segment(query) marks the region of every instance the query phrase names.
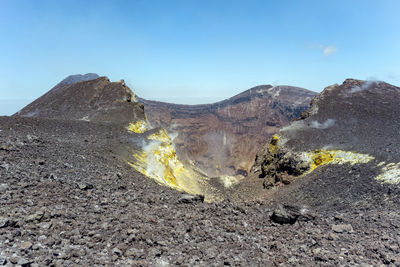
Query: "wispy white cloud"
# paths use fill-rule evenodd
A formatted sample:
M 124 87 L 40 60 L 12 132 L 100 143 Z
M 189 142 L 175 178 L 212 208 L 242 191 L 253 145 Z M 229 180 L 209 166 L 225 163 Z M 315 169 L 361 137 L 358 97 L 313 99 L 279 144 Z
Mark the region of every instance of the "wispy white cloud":
M 332 45 L 331 45 L 324 47 L 322 50 L 324 55 L 327 56 L 328 56 L 336 52 L 337 51 L 337 47 Z
M 334 54 L 339 49 L 334 45 L 328 45 L 316 44 L 312 44 L 308 47 L 312 49 L 317 49 L 321 51 L 324 56 L 328 56 Z

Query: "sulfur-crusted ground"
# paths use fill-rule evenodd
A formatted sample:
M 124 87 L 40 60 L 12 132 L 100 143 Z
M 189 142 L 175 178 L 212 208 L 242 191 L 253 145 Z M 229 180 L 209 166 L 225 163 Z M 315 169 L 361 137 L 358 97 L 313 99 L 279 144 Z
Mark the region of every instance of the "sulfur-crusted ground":
M 0 117 L 0 265 L 12 266 L 16 264 L 24 266 L 172 266 L 344 266 L 379 266 L 383 265 L 400 266 L 400 238 L 399 234 L 400 217 L 397 206 L 372 204 L 340 214 L 330 209 L 326 212 L 302 211 L 306 216 L 297 220 L 294 224 L 278 224 L 269 219 L 274 208 L 262 202 L 235 204 L 228 201 L 209 204 L 162 186 L 138 173 L 121 159 L 127 144 L 135 148 L 135 137 L 122 128 L 81 121 L 61 121 L 42 119 Z

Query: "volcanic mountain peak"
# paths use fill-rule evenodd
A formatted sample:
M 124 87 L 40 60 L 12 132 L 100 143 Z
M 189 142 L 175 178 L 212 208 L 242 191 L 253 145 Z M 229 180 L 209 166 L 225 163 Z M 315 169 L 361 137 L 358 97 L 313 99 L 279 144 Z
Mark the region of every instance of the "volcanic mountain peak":
M 398 114 L 398 105 L 400 98 L 400 88 L 383 82 L 347 79 L 340 85 L 336 84 L 328 87 L 313 99 L 310 109 L 303 114 L 302 118 L 283 128 L 264 147 L 259 153 L 255 164 L 252 169 L 252 173 L 264 179 L 264 187 L 269 188 L 291 184 L 277 194 L 283 199 L 310 206 L 316 206 L 327 209 L 335 208 L 348 209 L 354 202 L 360 205 L 372 197 L 377 202 L 389 200 L 383 197 L 388 190 L 398 191 L 398 188 L 391 188 L 390 184 L 400 184 L 400 152 L 398 148 L 400 127 L 400 118 Z
M 85 81 L 92 80 L 96 79 L 100 77 L 98 74 L 94 73 L 88 73 L 86 74 L 79 74 L 71 75 L 67 77 L 66 78 L 56 85 L 56 87 L 64 85 L 68 85 L 73 84 L 79 82 Z
M 101 122 L 108 122 L 125 124 L 144 119 L 143 105 L 137 102 L 136 96 L 125 84 L 123 80 L 116 82 L 112 82 L 106 77 L 101 77 L 94 79 L 90 79 L 96 76 L 95 74 L 87 74 L 85 75 L 74 75 L 68 77 L 45 94 L 24 108 L 15 115 L 27 117 L 34 117 L 69 120 L 83 120 Z M 82 79 L 89 79 L 87 80 L 75 82 Z

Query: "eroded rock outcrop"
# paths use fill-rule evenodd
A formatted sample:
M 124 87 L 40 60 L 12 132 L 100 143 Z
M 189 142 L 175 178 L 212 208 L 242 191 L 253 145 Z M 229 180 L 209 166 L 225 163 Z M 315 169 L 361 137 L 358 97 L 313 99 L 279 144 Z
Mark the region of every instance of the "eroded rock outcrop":
M 400 117 L 398 113 L 398 106 L 400 99 L 400 88 L 383 82 L 369 82 L 351 79 L 347 79 L 343 84 L 330 86 L 312 100 L 311 108 L 302 114 L 301 118 L 290 125 L 281 129 L 263 148 L 258 154 L 256 161 L 252 169 L 252 175 L 257 176 L 264 179 L 264 187 L 268 189 L 297 182 L 276 193 L 283 199 L 318 206 L 325 206 L 330 207 L 334 205 L 348 206 L 354 203 L 362 203 L 372 199 L 377 200 L 389 199 L 386 195 L 389 190 L 398 190 L 390 184 L 398 184 L 399 171 L 395 168 L 400 160 Z

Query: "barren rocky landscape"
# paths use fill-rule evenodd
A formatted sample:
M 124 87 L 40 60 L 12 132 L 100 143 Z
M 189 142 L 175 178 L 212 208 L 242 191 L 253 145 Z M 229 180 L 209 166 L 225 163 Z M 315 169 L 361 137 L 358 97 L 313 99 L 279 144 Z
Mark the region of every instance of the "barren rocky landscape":
M 135 170 L 129 163 L 135 152 L 142 149 L 142 134 L 129 131 L 127 125 L 144 119 L 146 111 L 123 82 L 113 83 L 103 77 L 92 80 L 68 83 L 58 87 L 14 116 L 0 118 L 0 265 L 9 266 L 288 266 L 400 266 L 399 195 L 396 164 L 399 159 L 398 118 L 399 88 L 385 83 L 366 85 L 363 81 L 347 80 L 342 84 L 327 88 L 313 100 L 311 108 L 288 127 L 281 130 L 260 150 L 249 177 L 222 192 L 224 200 L 212 202 L 204 201 L 204 196 L 192 195 L 162 185 Z

